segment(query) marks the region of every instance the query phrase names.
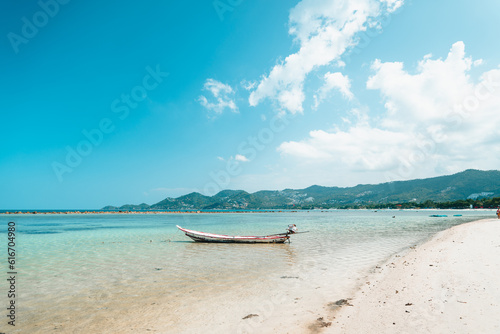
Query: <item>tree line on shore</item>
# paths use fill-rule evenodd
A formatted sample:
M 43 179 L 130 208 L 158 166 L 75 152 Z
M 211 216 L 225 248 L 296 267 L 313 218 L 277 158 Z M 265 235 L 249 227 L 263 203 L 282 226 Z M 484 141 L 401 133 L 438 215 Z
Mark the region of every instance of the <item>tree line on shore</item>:
M 496 197 L 492 198 L 483 198 L 474 200 L 472 199 L 460 200 L 445 202 L 439 202 L 428 200 L 421 202 L 381 203 L 358 203 L 326 207 L 322 206 L 319 208 L 326 209 L 330 208 L 345 209 L 422 209 L 428 208 L 435 209 L 457 209 L 480 208 L 491 208 L 491 209 L 500 207 L 500 197 Z M 295 206 L 294 209 L 313 209 L 318 207 L 313 205 L 309 206 Z

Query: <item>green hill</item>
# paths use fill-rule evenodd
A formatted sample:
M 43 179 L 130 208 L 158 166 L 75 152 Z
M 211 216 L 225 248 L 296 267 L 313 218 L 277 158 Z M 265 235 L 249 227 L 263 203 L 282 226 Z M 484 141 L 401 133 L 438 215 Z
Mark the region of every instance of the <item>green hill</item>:
M 304 189 L 287 189 L 279 191 L 271 191 L 265 190 L 251 193 L 241 190 L 224 190 L 213 196 L 205 196 L 195 192 L 176 198 L 167 198 L 150 206 L 141 203 L 142 209 L 161 210 L 199 210 L 222 209 L 280 209 L 303 208 L 329 208 L 373 204 L 382 204 L 415 202 L 420 203 L 425 201 L 446 202 L 461 200 L 494 197 L 500 196 L 500 171 L 495 170 L 489 171 L 467 170 L 456 174 L 431 178 L 391 182 L 373 185 L 368 184 L 342 188 L 338 187 L 327 187 L 314 185 Z M 114 209 L 127 210 L 135 206 L 128 205 Z

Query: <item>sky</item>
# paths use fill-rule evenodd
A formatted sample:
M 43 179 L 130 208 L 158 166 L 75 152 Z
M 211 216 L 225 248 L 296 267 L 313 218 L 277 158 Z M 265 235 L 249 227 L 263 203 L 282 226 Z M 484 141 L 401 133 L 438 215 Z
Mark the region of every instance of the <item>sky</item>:
M 149 1 L 145 2 L 117 1 L 21 0 L 0 3 L 0 209 L 97 209 L 107 205 L 152 203 L 196 191 L 209 196 L 223 189 L 262 190 L 302 189 L 312 185 L 344 187 L 453 174 L 467 169 L 498 170 L 500 155 L 500 42 L 499 1 L 491 0 L 476 2 L 461 0 L 283 0 Z

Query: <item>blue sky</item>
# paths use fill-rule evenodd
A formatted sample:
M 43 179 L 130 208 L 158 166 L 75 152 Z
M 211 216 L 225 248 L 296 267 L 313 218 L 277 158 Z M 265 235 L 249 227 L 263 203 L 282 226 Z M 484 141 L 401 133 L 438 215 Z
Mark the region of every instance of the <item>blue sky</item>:
M 195 191 L 211 195 L 223 189 L 241 189 L 251 192 L 263 189 L 303 188 L 311 185 L 342 186 L 438 176 L 468 169 L 499 169 L 500 46 L 498 42 L 500 2 L 491 0 L 473 4 L 469 1 L 360 0 L 212 1 L 150 1 L 145 4 L 123 1 L 92 2 L 44 0 L 1 3 L 0 84 L 0 209 L 91 209 L 128 203 L 153 203 Z

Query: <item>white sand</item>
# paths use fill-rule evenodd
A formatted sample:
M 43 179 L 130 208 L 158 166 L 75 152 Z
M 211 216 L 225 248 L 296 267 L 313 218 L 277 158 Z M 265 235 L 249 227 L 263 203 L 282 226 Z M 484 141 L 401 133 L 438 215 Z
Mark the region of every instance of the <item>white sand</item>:
M 329 333 L 500 333 L 500 219 L 488 219 L 457 226 L 438 234 L 428 242 L 411 250 L 404 256 L 395 256 L 370 277 L 350 302 L 354 306 L 344 306 L 327 320 L 333 323 L 322 332 Z

